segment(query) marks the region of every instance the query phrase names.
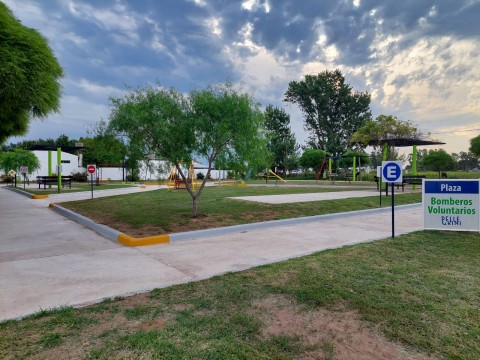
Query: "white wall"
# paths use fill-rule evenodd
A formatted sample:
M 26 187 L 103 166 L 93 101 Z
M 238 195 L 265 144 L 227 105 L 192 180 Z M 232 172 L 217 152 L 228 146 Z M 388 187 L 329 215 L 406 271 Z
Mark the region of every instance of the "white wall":
M 81 172 L 86 170 L 78 167 L 78 156 L 70 154 L 65 152 L 61 152 L 62 168 L 62 175 L 70 175 L 74 172 Z M 40 169 L 30 175 L 30 178 L 34 178 L 37 176 L 44 176 L 48 175 L 48 151 L 36 150 L 32 152 L 39 158 L 40 165 Z M 57 151 L 51 151 L 52 167 L 52 172 L 55 173 L 57 172 L 56 168 L 57 162 Z

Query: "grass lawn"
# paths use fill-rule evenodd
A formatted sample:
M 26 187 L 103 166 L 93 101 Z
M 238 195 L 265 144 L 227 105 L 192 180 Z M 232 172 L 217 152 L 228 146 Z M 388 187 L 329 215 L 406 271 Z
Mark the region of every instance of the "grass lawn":
M 66 308 L 40 312 L 20 321 L 8 321 L 0 324 L 0 357 L 4 359 L 25 358 L 156 359 L 293 359 L 303 358 L 332 359 L 339 357 L 351 359 L 399 358 L 424 359 L 429 355 L 435 358 L 462 359 L 480 359 L 480 235 L 476 233 L 424 231 L 385 240 L 321 252 L 310 256 L 217 277 L 207 280 L 155 290 L 150 293 L 104 301 L 98 304 L 78 309 Z
M 242 196 L 305 193 L 315 193 L 335 190 L 330 189 L 308 188 L 262 187 L 237 187 L 224 186 L 220 187 L 206 187 L 199 201 L 199 217 L 191 219 L 191 210 L 192 204 L 190 195 L 185 191 L 170 192 L 163 190 L 88 200 L 62 203 L 62 206 L 93 219 L 98 223 L 101 223 L 133 236 L 145 236 L 194 230 L 272 220 L 324 214 L 364 209 L 378 208 L 379 204 L 378 196 L 359 198 L 273 205 L 231 199 L 227 197 Z M 405 194 L 396 197 L 395 203 L 399 205 L 403 204 L 421 202 L 421 193 Z M 383 197 L 382 205 L 389 206 L 391 197 Z M 352 187 L 347 190 L 356 190 Z

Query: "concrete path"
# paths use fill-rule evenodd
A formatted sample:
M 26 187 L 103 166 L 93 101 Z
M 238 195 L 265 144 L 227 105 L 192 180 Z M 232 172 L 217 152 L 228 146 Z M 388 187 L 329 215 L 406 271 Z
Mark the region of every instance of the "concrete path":
M 378 191 L 370 190 L 362 190 L 358 191 L 338 191 L 315 193 L 291 194 L 257 196 L 253 196 L 231 197 L 231 199 L 250 201 L 272 204 L 294 203 L 303 202 L 308 202 L 324 200 L 330 200 L 351 198 L 364 197 L 379 195 Z
M 124 247 L 100 236 L 96 233 L 58 215 L 37 200 L 32 200 L 0 187 L 0 320 L 21 317 L 43 309 L 65 305 L 77 306 L 98 301 L 104 298 L 144 292 L 155 288 L 207 278 L 211 276 L 250 268 L 254 266 L 275 262 L 332 248 L 389 237 L 391 233 L 390 210 L 378 213 L 358 212 L 347 217 L 327 218 L 307 223 L 285 225 L 249 230 L 203 238 L 174 242 L 170 244 L 133 248 Z M 410 206 L 396 212 L 396 233 L 400 234 L 422 229 L 421 206 Z
M 137 186 L 132 186 L 120 188 L 116 188 L 100 190 L 94 190 L 93 197 L 96 198 L 105 197 L 135 193 L 150 191 L 161 189 L 166 189 L 168 186 L 160 185 L 149 186 L 143 186 L 145 187 Z M 36 199 L 41 204 L 45 204 L 62 202 L 71 201 L 86 200 L 91 198 L 91 191 L 69 192 L 65 191 L 60 193 L 54 194 L 49 194 L 47 199 Z M 38 186 L 32 186 L 38 189 Z M 23 189 L 19 187 L 20 191 Z

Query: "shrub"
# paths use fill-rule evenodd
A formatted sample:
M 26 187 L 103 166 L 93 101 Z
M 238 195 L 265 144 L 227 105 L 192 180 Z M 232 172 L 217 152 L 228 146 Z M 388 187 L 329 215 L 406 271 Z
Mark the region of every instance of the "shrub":
M 199 172 L 195 175 L 197 176 L 197 180 L 202 180 L 206 177 L 205 176 L 202 172 Z
M 88 176 L 86 172 L 74 172 L 70 175 L 72 175 L 72 181 L 79 182 L 87 182 L 88 180 Z

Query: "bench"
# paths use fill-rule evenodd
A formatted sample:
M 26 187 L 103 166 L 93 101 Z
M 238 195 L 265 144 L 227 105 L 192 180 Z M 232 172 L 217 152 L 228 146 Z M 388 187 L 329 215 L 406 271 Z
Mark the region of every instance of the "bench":
M 351 172 L 346 172 L 345 175 L 345 181 L 348 181 L 350 183 L 352 180 L 353 182 L 353 173 Z M 357 180 L 360 174 L 359 170 L 358 173 L 357 171 L 355 175 L 356 177 Z
M 58 185 L 58 177 L 56 176 L 37 176 L 36 179 L 40 189 L 42 184 L 44 186 L 44 190 L 45 190 L 47 185 Z M 61 180 L 64 188 L 68 183 L 70 189 L 71 189 L 72 177 L 73 176 L 61 176 Z
M 405 184 L 416 185 L 422 185 L 422 179 L 424 179 L 427 177 L 424 175 L 407 175 L 403 176 L 403 181 Z
M 402 193 L 404 191 L 404 187 L 406 184 L 411 185 L 422 185 L 422 179 L 426 178 L 426 176 L 424 175 L 404 175 L 403 178 L 402 182 L 394 183 L 398 190 L 399 189 L 401 185 L 402 189 Z M 377 185 L 377 191 L 379 188 L 379 177 L 375 176 L 374 175 L 374 179 Z

